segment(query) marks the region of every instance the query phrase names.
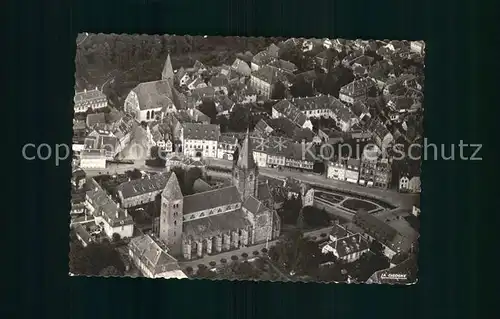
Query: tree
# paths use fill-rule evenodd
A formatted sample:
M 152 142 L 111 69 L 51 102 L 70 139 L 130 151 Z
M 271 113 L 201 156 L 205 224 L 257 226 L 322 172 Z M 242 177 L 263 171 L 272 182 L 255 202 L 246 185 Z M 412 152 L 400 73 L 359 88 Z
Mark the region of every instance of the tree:
M 150 151 L 150 155 L 151 159 L 155 159 L 159 157 L 159 148 L 158 146 L 154 146 L 152 147 L 151 147 Z
M 140 179 L 142 178 L 142 174 L 140 170 L 136 169 L 134 169 L 134 170 L 126 172 L 127 176 L 132 180 Z
M 303 77 L 300 77 L 292 86 L 290 89 L 290 94 L 291 92 L 292 96 L 296 98 L 301 97 L 305 97 L 314 96 L 314 91 L 313 86 L 311 82 L 306 82 Z
M 304 222 L 310 227 L 315 228 L 322 227 L 326 227 L 330 225 L 330 217 L 326 211 L 324 209 L 320 210 L 318 208 L 311 206 L 309 206 L 304 208 L 304 213 L 303 211 L 304 218 Z
M 379 242 L 375 240 L 373 240 L 370 245 L 370 251 L 374 253 L 375 254 L 382 255 L 384 250 L 384 249 L 383 245 Z
M 115 242 L 117 242 L 121 240 L 121 238 L 120 234 L 116 233 L 113 233 L 112 237 L 112 241 Z
M 210 118 L 212 123 L 215 123 L 217 119 L 217 111 L 216 106 L 214 102 L 209 100 L 203 100 L 202 104 L 198 107 L 199 111 L 206 115 Z
M 316 273 L 320 263 L 324 257 L 318 245 L 314 242 L 304 238 L 302 232 L 298 231 L 292 231 L 286 235 L 284 239 L 280 240 L 276 245 L 271 247 L 269 254 L 270 258 L 284 268 L 287 272 L 293 272 L 297 274 L 311 274 Z
M 125 267 L 119 253 L 111 246 L 109 243 L 92 243 L 84 248 L 76 244 L 70 244 L 70 260 L 69 264 L 71 273 L 81 275 L 98 275 L 105 268 L 109 266 L 115 267 L 120 274 L 123 274 Z
M 273 90 L 272 91 L 271 99 L 275 99 L 280 100 L 285 98 L 287 89 L 285 85 L 280 81 L 278 81 L 274 86 Z

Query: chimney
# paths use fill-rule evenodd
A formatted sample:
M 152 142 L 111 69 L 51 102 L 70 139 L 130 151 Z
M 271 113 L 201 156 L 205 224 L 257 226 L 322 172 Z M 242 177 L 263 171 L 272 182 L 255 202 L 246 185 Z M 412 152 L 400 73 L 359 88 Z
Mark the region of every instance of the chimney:
M 117 209 L 116 214 L 116 218 L 119 218 L 119 212 Z
M 128 209 L 123 210 L 125 211 L 125 217 L 128 217 Z
M 86 91 L 88 90 L 84 89 L 84 93 L 88 92 Z
M 98 87 L 96 85 L 95 90 L 98 90 Z

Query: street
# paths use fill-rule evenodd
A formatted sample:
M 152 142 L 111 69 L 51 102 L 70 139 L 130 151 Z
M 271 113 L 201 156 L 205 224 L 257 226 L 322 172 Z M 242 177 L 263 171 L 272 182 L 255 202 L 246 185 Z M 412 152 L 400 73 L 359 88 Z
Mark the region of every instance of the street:
M 416 194 L 405 194 L 392 190 L 386 190 L 374 188 L 370 188 L 347 182 L 331 179 L 327 179 L 323 176 L 310 173 L 303 173 L 295 171 L 289 171 L 285 170 L 279 171 L 278 170 L 264 167 L 259 167 L 259 174 L 270 177 L 283 179 L 288 177 L 292 177 L 303 182 L 322 187 L 340 190 L 341 191 L 350 192 L 362 196 L 373 197 L 380 200 L 387 201 L 395 206 L 403 208 L 412 208 Z M 206 160 L 209 165 L 217 166 L 227 168 L 232 168 L 232 162 L 227 160 L 211 158 Z

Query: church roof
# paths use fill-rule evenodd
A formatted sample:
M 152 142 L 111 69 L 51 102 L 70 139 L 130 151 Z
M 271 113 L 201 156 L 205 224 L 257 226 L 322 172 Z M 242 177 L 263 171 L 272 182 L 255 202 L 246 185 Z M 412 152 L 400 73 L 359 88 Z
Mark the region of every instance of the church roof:
M 246 227 L 251 225 L 250 221 L 246 218 L 246 214 L 241 210 L 236 210 L 236 211 L 210 216 L 205 218 L 197 219 L 192 221 L 184 222 L 183 227 L 183 234 L 188 237 L 190 237 L 195 240 L 200 239 L 204 239 L 238 229 L 245 229 Z
M 162 193 L 162 197 L 168 200 L 173 200 L 182 199 L 183 197 L 177 177 L 176 173 L 171 173 L 171 174 Z
M 243 142 L 243 144 L 239 153 L 239 157 L 237 163 L 238 167 L 245 169 L 252 169 L 256 167 L 256 165 L 253 156 L 253 151 L 252 153 L 253 148 L 252 145 L 251 140 L 249 137 L 248 129 L 247 133 Z
M 161 190 L 165 188 L 169 179 L 171 173 L 163 173 L 159 174 L 153 175 L 149 178 L 133 180 L 123 183 L 117 186 L 117 191 L 121 192 L 123 198 L 129 198 Z
M 195 194 L 184 197 L 183 208 L 183 214 L 187 214 L 195 212 L 231 204 L 239 203 L 241 200 L 240 194 L 235 186 L 228 187 L 217 189 Z
M 173 80 L 174 76 L 173 68 L 172 65 L 170 57 L 170 54 L 168 54 L 164 67 L 162 73 L 162 79 L 169 79 Z
M 209 191 L 212 189 L 210 185 L 202 179 L 201 178 L 197 178 L 199 179 L 196 179 L 193 185 L 193 191 L 196 193 L 200 193 L 204 192 Z
M 261 212 L 266 209 L 263 203 L 254 197 L 252 195 L 245 200 L 243 207 L 249 211 L 254 214 Z

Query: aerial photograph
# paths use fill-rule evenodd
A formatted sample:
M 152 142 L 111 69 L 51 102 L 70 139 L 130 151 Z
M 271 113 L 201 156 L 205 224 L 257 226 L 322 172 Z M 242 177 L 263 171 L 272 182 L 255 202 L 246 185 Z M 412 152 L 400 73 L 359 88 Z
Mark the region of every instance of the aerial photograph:
M 134 278 L 234 280 L 408 285 L 418 282 L 418 266 L 422 149 L 423 137 L 425 42 L 417 40 L 251 37 L 192 35 L 100 34 L 80 33 L 76 39 L 70 223 L 69 228 L 69 275 Z

